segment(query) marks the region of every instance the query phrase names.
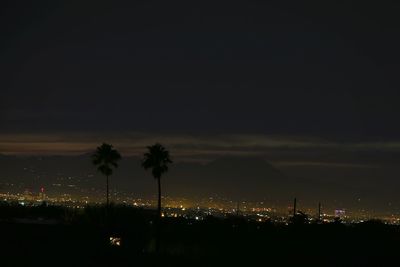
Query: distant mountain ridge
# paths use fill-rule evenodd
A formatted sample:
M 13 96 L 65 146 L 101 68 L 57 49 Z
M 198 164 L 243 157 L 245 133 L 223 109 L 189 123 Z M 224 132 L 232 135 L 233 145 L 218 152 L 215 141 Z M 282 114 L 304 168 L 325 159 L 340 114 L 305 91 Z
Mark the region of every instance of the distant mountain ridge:
M 170 171 L 164 178 L 163 184 L 168 194 L 187 195 L 205 195 L 216 194 L 230 196 L 260 196 L 266 193 L 270 183 L 277 184 L 282 179 L 286 179 L 283 173 L 262 159 L 254 158 L 246 158 L 229 157 L 218 159 L 206 164 L 178 162 L 171 166 Z M 103 187 L 102 178 L 91 164 L 90 154 L 75 156 L 3 156 L 0 163 L 3 170 L 0 174 L 0 181 L 8 181 L 21 182 L 30 187 L 37 187 L 41 184 L 51 184 L 57 182 L 59 177 L 77 177 L 85 185 Z M 136 157 L 126 157 L 121 160 L 120 165 L 111 178 L 112 186 L 134 192 L 153 193 L 153 183 L 151 175 L 143 170 L 140 165 L 140 159 Z M 89 180 L 88 176 L 93 176 Z
M 282 166 L 278 168 L 264 159 L 255 157 L 223 157 L 207 163 L 183 162 L 177 162 L 172 165 L 169 172 L 162 178 L 163 192 L 165 196 L 199 197 L 220 196 L 235 200 L 245 199 L 259 201 L 263 200 L 290 204 L 293 197 L 312 203 L 319 201 L 333 203 L 340 207 L 347 203 L 355 203 L 361 207 L 365 205 L 383 207 L 390 201 L 394 205 L 397 195 L 396 184 L 399 180 L 392 180 L 391 176 L 377 186 L 376 177 L 383 178 L 381 169 L 354 170 L 350 169 L 327 169 L 326 167 Z M 19 190 L 28 189 L 37 192 L 44 185 L 49 195 L 53 192 L 61 192 L 74 193 L 77 187 L 83 188 L 87 191 L 96 190 L 100 195 L 104 190 L 104 177 L 99 174 L 91 163 L 90 154 L 74 156 L 22 156 L 0 155 L 0 190 L 5 188 L 4 183 L 12 183 L 20 186 Z M 156 184 L 150 173 L 143 170 L 140 165 L 140 157 L 124 157 L 110 179 L 110 188 L 119 192 L 128 192 L 140 197 L 151 197 L 155 195 L 156 189 Z M 384 192 L 388 200 L 374 198 L 376 191 Z M 363 203 L 357 200 L 362 199 Z

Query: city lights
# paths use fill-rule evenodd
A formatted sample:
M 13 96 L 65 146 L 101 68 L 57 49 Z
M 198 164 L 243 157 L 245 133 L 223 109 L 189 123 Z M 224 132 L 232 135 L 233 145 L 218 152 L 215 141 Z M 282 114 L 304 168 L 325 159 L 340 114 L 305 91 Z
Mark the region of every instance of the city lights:
M 115 246 L 121 246 L 121 238 L 117 237 L 111 237 L 109 238 L 110 244 L 110 245 Z

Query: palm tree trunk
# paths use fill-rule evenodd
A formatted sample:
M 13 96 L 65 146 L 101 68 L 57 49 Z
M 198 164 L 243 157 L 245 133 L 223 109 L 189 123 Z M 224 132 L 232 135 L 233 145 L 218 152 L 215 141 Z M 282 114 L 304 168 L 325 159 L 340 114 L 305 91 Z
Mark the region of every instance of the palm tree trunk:
M 106 200 L 107 210 L 109 206 L 109 177 L 107 174 L 106 179 Z
M 107 230 L 108 232 L 109 222 L 109 177 L 107 174 L 106 179 L 106 205 L 105 214 L 105 218 L 106 222 L 105 220 Z
M 161 218 L 161 182 L 160 180 L 162 179 L 158 178 L 157 177 L 158 187 L 158 205 L 157 209 L 158 217 Z
M 157 213 L 157 217 L 156 236 L 156 251 L 157 253 L 160 251 L 160 247 L 161 229 L 161 181 L 160 177 L 157 178 L 158 188 L 158 200 Z

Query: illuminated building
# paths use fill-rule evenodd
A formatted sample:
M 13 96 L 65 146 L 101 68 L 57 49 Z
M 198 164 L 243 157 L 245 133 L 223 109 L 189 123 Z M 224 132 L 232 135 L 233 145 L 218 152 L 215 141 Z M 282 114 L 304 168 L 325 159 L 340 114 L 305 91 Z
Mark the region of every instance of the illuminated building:
M 343 209 L 335 209 L 335 217 L 341 218 L 345 217 L 346 213 L 345 215 L 345 210 Z
M 39 200 L 45 201 L 46 200 L 46 196 L 44 187 L 41 187 L 40 189 L 39 196 Z

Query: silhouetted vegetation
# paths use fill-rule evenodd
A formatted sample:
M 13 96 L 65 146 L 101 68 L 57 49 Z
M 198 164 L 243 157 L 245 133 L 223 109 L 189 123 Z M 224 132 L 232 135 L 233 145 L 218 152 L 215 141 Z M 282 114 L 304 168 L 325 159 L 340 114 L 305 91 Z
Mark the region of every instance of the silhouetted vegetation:
M 377 221 L 348 225 L 334 223 L 328 224 L 299 224 L 295 226 L 267 222 L 263 223 L 249 220 L 242 216 L 231 216 L 223 219 L 210 216 L 201 221 L 181 218 L 163 218 L 163 236 L 159 253 L 154 254 L 154 245 L 155 211 L 116 205 L 112 209 L 111 235 L 106 231 L 103 224 L 105 206 L 89 206 L 83 209 L 71 209 L 60 207 L 26 207 L 4 203 L 0 207 L 1 220 L 0 225 L 2 259 L 1 266 L 158 266 L 248 266 L 252 265 L 279 266 L 386 266 L 391 262 L 397 261 L 397 250 L 400 239 L 399 227 L 387 225 Z M 109 236 L 121 237 L 121 246 L 110 246 Z M 25 221 L 17 218 L 25 218 Z
M 162 197 L 161 188 L 161 179 L 162 175 L 168 171 L 168 165 L 172 163 L 172 161 L 170 158 L 169 151 L 164 148 L 161 144 L 156 143 L 156 144 L 147 147 L 148 151 L 144 154 L 142 162 L 142 167 L 146 170 L 151 169 L 152 175 L 157 181 L 158 188 L 157 217 L 158 217 L 157 222 L 156 245 L 156 250 L 159 251 L 160 242 L 161 220 L 161 195 Z
M 97 166 L 97 170 L 101 173 L 106 176 L 106 203 L 108 207 L 109 205 L 109 177 L 113 172 L 113 168 L 117 168 L 118 167 L 118 163 L 117 163 L 121 158 L 121 156 L 117 150 L 113 148 L 113 146 L 109 144 L 103 143 L 101 146 L 97 147 L 96 151 L 92 156 L 92 161 L 95 166 Z
M 308 223 L 309 219 L 308 220 L 308 215 L 300 211 L 299 211 L 290 218 L 290 222 L 293 224 L 299 225 L 300 224 L 304 224 Z
M 168 170 L 168 165 L 172 163 L 169 153 L 160 143 L 149 147 L 142 160 L 142 167 L 146 170 L 150 170 L 158 185 L 158 203 L 156 211 L 109 203 L 109 178 L 121 156 L 111 145 L 103 144 L 92 157 L 93 163 L 107 179 L 107 204 L 80 208 L 49 206 L 44 201 L 41 205 L 28 207 L 16 203 L 0 202 L 0 234 L 2 238 L 1 249 L 2 253 L 1 266 L 27 266 L 34 263 L 40 266 L 204 266 L 250 266 L 259 264 L 273 266 L 384 266 L 396 261 L 397 249 L 400 239 L 400 227 L 386 224 L 378 219 L 356 224 L 345 224 L 338 218 L 331 223 L 324 223 L 320 219 L 321 208 L 320 203 L 317 223 L 311 223 L 307 214 L 297 210 L 297 200 L 294 199 L 293 214 L 286 223 L 275 223 L 270 220 L 263 222 L 257 221 L 243 215 L 225 215 L 224 219 L 209 215 L 201 219 L 161 217 L 161 178 Z

